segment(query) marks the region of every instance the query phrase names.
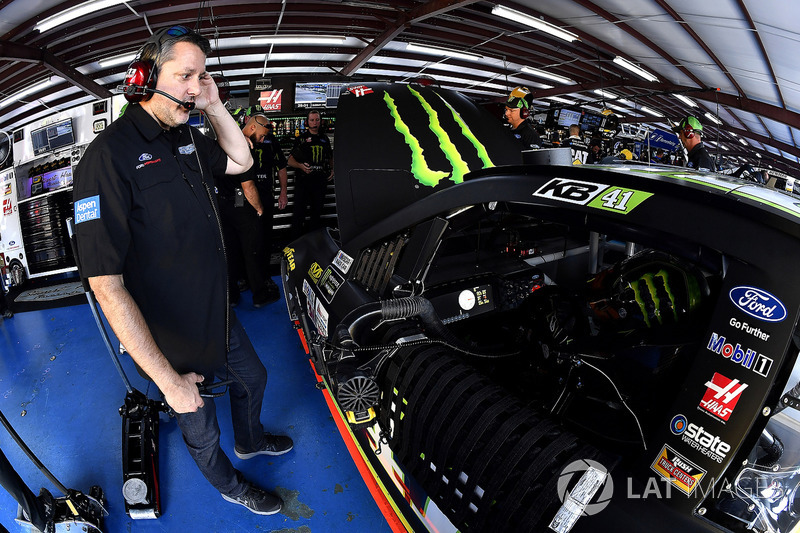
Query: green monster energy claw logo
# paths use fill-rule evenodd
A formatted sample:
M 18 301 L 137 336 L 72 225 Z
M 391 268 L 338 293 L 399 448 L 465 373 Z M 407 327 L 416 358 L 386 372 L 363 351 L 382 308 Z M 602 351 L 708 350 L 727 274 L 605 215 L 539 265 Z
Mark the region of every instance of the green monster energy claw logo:
M 656 273 L 647 273 L 631 284 L 634 291 L 635 300 L 642 311 L 645 323 L 649 329 L 652 325 L 650 320 L 651 314 L 646 297 L 652 302 L 652 313 L 660 325 L 664 323 L 665 316 L 662 307 L 662 297 L 666 297 L 664 303 L 668 312 L 671 308 L 671 314 L 674 322 L 678 321 L 678 310 L 676 307 L 676 301 L 671 289 L 669 282 L 669 275 L 666 270 L 662 269 Z
M 417 139 L 402 118 L 396 104 L 388 92 L 384 91 L 384 100 L 393 118 L 396 130 L 404 136 L 406 143 L 411 150 L 411 169 L 412 173 L 420 184 L 434 188 L 443 179 L 449 176 L 454 183 L 462 183 L 464 175 L 472 170 L 464 160 L 447 132 L 442 126 L 437 112 L 419 92 L 408 86 L 409 91 L 415 96 L 429 117 L 429 128 L 436 136 L 439 142 L 439 146 L 452 167 L 451 171 L 434 170 L 429 167 L 424 154 L 424 150 Z M 457 111 L 437 93 L 436 95 L 441 99 L 450 111 L 454 120 L 459 126 L 462 134 L 475 148 L 484 168 L 494 166 L 484 146 L 473 133 Z
M 322 161 L 323 149 L 322 145 L 314 145 L 309 148 L 311 148 L 312 162 L 315 163 L 319 163 Z

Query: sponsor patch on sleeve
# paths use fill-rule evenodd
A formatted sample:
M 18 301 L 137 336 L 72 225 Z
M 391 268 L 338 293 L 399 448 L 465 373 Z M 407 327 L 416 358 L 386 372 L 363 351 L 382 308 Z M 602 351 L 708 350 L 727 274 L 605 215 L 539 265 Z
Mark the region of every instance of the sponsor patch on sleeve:
M 99 201 L 99 194 L 91 197 L 85 198 L 74 203 L 74 213 L 75 225 L 84 222 L 101 218 L 101 215 Z

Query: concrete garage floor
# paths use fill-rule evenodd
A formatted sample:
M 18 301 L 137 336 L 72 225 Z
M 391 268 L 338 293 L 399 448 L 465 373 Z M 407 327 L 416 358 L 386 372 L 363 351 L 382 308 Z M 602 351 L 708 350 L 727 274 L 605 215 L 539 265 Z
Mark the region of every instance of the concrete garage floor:
M 235 310 L 269 372 L 262 419 L 267 431 L 289 434 L 295 441 L 294 451 L 280 457 L 257 457 L 243 462 L 234 456 L 228 397 L 217 399 L 223 448 L 250 481 L 280 494 L 287 504 L 281 514 L 266 517 L 254 515 L 244 508 L 224 501 L 200 474 L 186 450 L 175 421 L 161 415 L 159 454 L 163 515 L 157 520 L 131 520 L 126 513 L 122 496 L 121 423 L 119 412 L 126 390 L 102 342 L 88 304 L 20 313 L 0 323 L 0 409 L 40 460 L 64 485 L 87 493 L 92 485 L 100 485 L 106 494 L 108 512 L 104 532 L 152 532 L 156 531 L 310 533 L 364 532 L 377 533 L 391 531 L 352 462 L 319 390 L 298 338 L 290 324 L 282 300 L 261 309 L 253 308 L 249 290 Z M 35 494 L 44 486 L 59 497 L 58 490 L 27 458 L 4 429 L 0 428 L 0 447 Z M 0 524 L 12 532 L 29 530 L 15 522 L 17 506 L 9 494 L 0 488 Z M 132 385 L 152 398 L 158 398 L 156 389 L 137 374 L 129 357 L 120 357 Z

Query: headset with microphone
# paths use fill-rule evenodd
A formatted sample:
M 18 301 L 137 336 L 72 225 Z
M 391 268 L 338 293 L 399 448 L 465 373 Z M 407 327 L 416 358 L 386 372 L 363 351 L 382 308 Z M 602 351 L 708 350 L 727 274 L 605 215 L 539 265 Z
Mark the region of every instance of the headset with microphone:
M 169 99 L 190 111 L 195 108 L 195 103 L 191 101 L 182 101 L 166 92 L 156 89 L 158 73 L 154 59 L 142 59 L 143 57 L 154 58 L 158 55 L 164 42 L 187 34 L 192 31 L 183 26 L 173 26 L 158 31 L 151 36 L 142 47 L 127 69 L 123 85 L 117 86 L 117 90 L 122 92 L 128 102 L 137 103 L 149 100 L 153 94 L 159 94 Z

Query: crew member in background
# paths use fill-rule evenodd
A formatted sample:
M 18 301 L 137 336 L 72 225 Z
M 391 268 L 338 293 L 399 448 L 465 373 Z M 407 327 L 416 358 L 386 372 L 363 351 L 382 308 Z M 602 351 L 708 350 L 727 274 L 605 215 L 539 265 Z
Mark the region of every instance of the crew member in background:
M 256 184 L 255 164 L 249 170 L 236 176 L 227 175 L 216 181 L 222 222 L 227 250 L 228 270 L 228 284 L 232 305 L 236 305 L 240 299 L 237 281 L 245 275 L 252 293 L 254 307 L 259 308 L 278 299 L 280 295 L 277 287 L 274 282 L 268 283 L 267 270 L 268 262 L 263 243 L 263 226 L 262 221 L 267 212 L 266 199 L 262 199 Z M 242 133 L 248 140 L 250 145 L 254 147 L 264 139 L 268 133 L 268 118 L 262 113 L 254 112 L 246 120 Z M 251 147 L 251 154 L 255 160 L 255 149 Z
M 588 160 L 590 151 L 588 147 L 580 136 L 580 128 L 578 124 L 572 124 L 569 128 L 570 135 L 561 146 L 569 146 L 571 150 L 572 165 L 582 164 L 586 164 Z
M 603 151 L 603 142 L 601 138 L 597 137 L 593 137 L 590 142 L 589 149 L 589 154 L 587 160 L 587 164 L 597 164 L 601 162 L 605 155 Z
M 714 160 L 702 143 L 703 131 L 702 125 L 696 117 L 692 116 L 686 116 L 673 129 L 688 152 L 686 167 L 702 171 L 716 171 L 716 166 Z
M 541 147 L 541 140 L 539 136 L 531 123 L 528 119 L 532 101 L 532 96 L 529 90 L 524 87 L 516 87 L 510 94 L 505 105 L 504 117 L 512 127 L 512 133 L 516 139 L 520 141 L 523 150 L 538 149 Z
M 303 233 L 303 226 L 307 204 L 309 207 L 309 223 L 307 231 L 314 230 L 321 226 L 321 218 L 327 186 L 327 182 L 333 179 L 333 153 L 329 138 L 320 131 L 321 125 L 321 116 L 319 111 L 312 110 L 308 113 L 306 123 L 308 128 L 296 139 L 288 161 L 288 166 L 295 168 L 294 207 L 292 218 L 292 231 L 294 239 Z
M 280 146 L 278 139 L 273 135 L 273 123 L 267 120 L 268 135 L 259 143 L 255 144 L 252 154 L 254 159 L 254 164 L 251 170 L 255 177 L 255 182 L 264 210 L 264 214 L 261 218 L 262 230 L 262 241 L 265 254 L 267 270 L 269 269 L 272 244 L 272 230 L 274 223 L 274 198 L 273 175 L 276 170 L 279 179 L 280 189 L 278 200 L 278 210 L 284 210 L 288 202 L 287 187 L 287 161 Z M 279 295 L 278 288 L 267 272 L 266 281 L 269 291 L 274 291 L 277 299 Z
M 141 103 L 129 103 L 124 114 L 91 142 L 75 171 L 73 193 L 80 274 L 87 278 L 114 332 L 141 371 L 154 382 L 174 412 L 187 449 L 206 479 L 228 500 L 262 516 L 280 512 L 281 498 L 249 483 L 220 448 L 220 432 L 214 399 L 200 397 L 199 383 L 211 383 L 214 376 L 231 380 L 229 392 L 235 455 L 241 459 L 286 453 L 294 447 L 290 437 L 265 434 L 260 418 L 268 373 L 228 303 L 226 262 L 213 179 L 248 171 L 253 162 L 246 139 L 220 99 L 216 85 L 204 64 L 211 48 L 207 39 L 180 25 L 156 32 L 145 44 L 125 76 L 128 87 L 144 89 L 133 80 L 148 79 L 150 71 L 158 75 L 153 81 L 157 93 L 141 91 Z M 187 125 L 191 105 L 204 112 L 217 135 L 216 142 Z

